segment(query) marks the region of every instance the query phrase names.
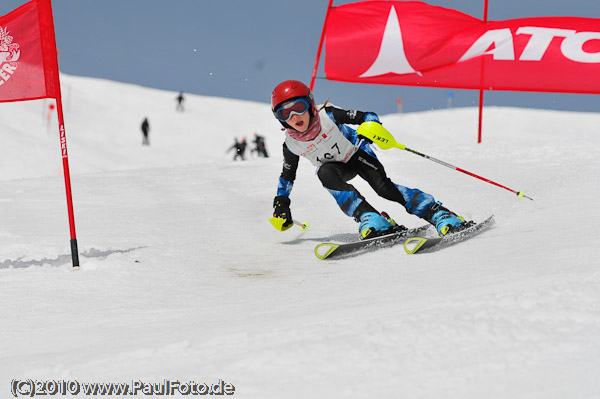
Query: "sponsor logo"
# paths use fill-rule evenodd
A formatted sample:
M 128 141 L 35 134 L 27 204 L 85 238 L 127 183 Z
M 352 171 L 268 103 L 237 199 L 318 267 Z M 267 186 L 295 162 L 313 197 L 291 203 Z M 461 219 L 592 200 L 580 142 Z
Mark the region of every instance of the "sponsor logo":
M 514 33 L 510 28 L 492 29 L 485 32 L 471 44 L 466 52 L 459 58 L 458 63 L 483 55 L 491 55 L 493 60 L 526 61 L 540 62 L 552 43 L 556 44 L 555 39 L 560 40 L 559 51 L 565 58 L 571 61 L 581 63 L 600 63 L 600 51 L 590 51 L 593 47 L 589 44 L 600 39 L 600 31 L 590 32 L 569 29 L 529 26 L 521 26 Z M 388 73 L 401 74 L 423 74 L 413 68 L 406 55 L 403 36 L 395 6 L 391 6 L 377 57 L 367 70 L 358 77 L 362 78 L 380 76 Z M 520 35 L 529 36 L 523 49 L 515 49 L 515 38 Z
M 61 146 L 62 158 L 67 158 L 67 146 L 66 141 L 65 130 L 64 125 L 61 125 L 60 128 L 60 140 Z
M 371 138 L 375 141 L 378 141 L 384 143 L 388 143 L 389 140 L 387 138 L 377 135 L 375 135 Z
M 572 61 L 582 63 L 600 63 L 600 52 L 584 52 L 584 47 L 588 42 L 600 39 L 600 32 L 578 32 L 574 30 L 542 27 L 524 26 L 517 29 L 514 36 L 509 28 L 489 30 L 479 37 L 461 58 L 459 62 L 467 60 L 485 54 L 492 55 L 494 60 L 517 60 L 514 41 L 516 35 L 530 35 L 529 39 L 518 59 L 520 61 L 541 61 L 554 38 L 563 38 L 560 47 L 560 51 L 564 57 Z
M 392 6 L 387 21 L 378 56 L 372 65 L 359 77 L 370 77 L 382 75 L 389 73 L 401 74 L 420 73 L 413 68 L 406 57 L 402 35 L 397 13 L 394 6 Z
M 13 36 L 9 35 L 8 28 L 0 26 L 0 87 L 11 78 L 18 66 L 18 60 L 20 56 L 19 44 L 13 42 Z
M 369 162 L 365 159 L 364 158 L 359 156 L 358 159 L 361 162 L 366 165 L 370 167 L 374 170 L 378 170 L 378 168 L 373 164 Z

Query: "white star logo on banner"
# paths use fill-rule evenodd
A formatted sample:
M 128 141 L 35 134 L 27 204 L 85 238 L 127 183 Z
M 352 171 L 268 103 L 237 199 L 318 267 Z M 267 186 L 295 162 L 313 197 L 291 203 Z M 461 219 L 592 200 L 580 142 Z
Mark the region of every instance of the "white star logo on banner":
M 366 72 L 359 76 L 362 78 L 383 75 L 389 73 L 401 74 L 418 73 L 410 64 L 407 59 L 405 54 L 401 30 L 397 14 L 394 6 L 392 6 L 386 24 L 378 56 Z

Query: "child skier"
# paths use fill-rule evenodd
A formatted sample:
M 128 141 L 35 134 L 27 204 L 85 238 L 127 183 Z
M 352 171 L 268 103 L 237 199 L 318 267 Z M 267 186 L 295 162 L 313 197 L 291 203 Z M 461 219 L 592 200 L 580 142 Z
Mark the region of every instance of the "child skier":
M 357 175 L 366 180 L 379 196 L 398 203 L 405 207 L 406 211 L 421 218 L 435 226 L 440 236 L 460 230 L 468 225 L 463 218 L 456 215 L 436 201 L 432 195 L 393 183 L 387 176 L 383 166 L 379 161 L 367 141 L 358 137 L 355 130 L 346 125 L 372 121 L 380 123 L 378 116 L 374 113 L 342 109 L 324 105 L 320 110 L 315 106 L 313 94 L 308 87 L 301 82 L 289 79 L 277 85 L 273 91 L 271 101 L 272 111 L 286 131 L 283 147 L 284 160 L 277 191 L 273 204 L 274 216 L 286 220 L 283 224 L 284 229 L 293 223 L 290 207 L 290 195 L 295 178 L 300 155 L 305 157 L 318 167 L 317 175 L 325 189 L 330 192 L 343 212 L 359 222 L 359 238 L 364 239 L 376 237 L 405 229 L 405 226 L 396 226 L 393 220 L 388 219 L 375 210 L 356 189 L 347 182 Z

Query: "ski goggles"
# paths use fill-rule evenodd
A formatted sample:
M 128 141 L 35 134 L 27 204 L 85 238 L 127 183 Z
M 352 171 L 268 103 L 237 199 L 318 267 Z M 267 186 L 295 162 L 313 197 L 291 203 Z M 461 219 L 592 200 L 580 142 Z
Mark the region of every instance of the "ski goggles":
M 307 112 L 310 106 L 308 102 L 305 98 L 298 98 L 279 107 L 274 112 L 278 120 L 282 122 L 286 122 L 290 120 L 293 115 L 302 115 Z

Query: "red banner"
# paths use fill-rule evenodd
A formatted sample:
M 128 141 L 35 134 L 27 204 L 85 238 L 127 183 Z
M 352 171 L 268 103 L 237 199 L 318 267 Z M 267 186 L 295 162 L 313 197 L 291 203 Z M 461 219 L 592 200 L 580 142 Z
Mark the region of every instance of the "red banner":
M 0 17 L 0 102 L 26 100 L 51 97 L 56 98 L 60 96 L 58 84 L 58 71 L 52 14 L 49 0 L 33 0 L 8 14 Z
M 334 7 L 330 12 L 326 33 L 326 48 L 325 71 L 327 79 L 350 82 L 472 89 L 557 92 L 588 93 L 600 93 L 600 19 L 569 17 L 544 17 L 485 22 L 460 12 L 418 2 L 390 1 L 366 1 Z

